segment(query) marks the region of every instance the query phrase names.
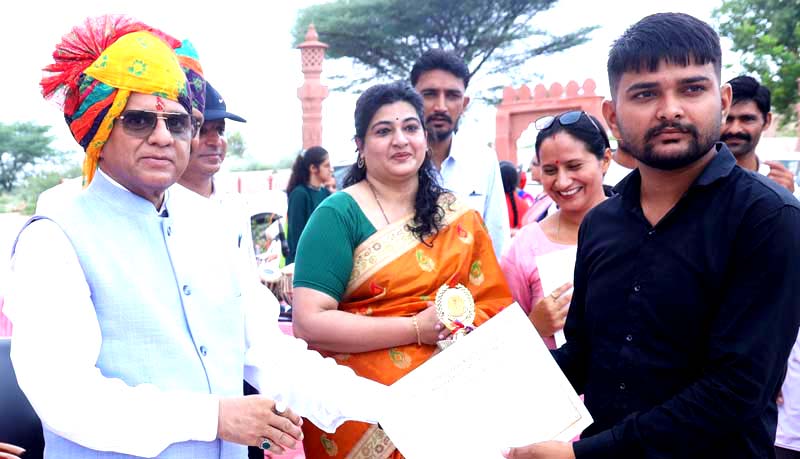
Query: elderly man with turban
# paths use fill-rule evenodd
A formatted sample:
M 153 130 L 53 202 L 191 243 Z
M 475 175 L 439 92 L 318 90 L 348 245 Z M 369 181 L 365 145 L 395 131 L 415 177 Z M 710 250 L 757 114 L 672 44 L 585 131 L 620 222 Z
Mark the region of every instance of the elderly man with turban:
M 282 335 L 266 310 L 250 298 L 237 275 L 232 248 L 224 242 L 224 233 L 194 207 L 171 202 L 169 189 L 186 167 L 197 123 L 190 115 L 192 93 L 175 52 L 181 43 L 166 34 L 131 19 L 105 15 L 73 29 L 57 47 L 42 86 L 45 97 L 59 96 L 69 128 L 86 153 L 83 171 L 86 189 L 60 208 L 33 217 L 20 232 L 12 256 L 12 285 L 5 308 L 14 326 L 12 357 L 19 384 L 42 420 L 48 458 L 94 457 L 244 458 L 246 443 L 279 452 L 301 438 L 299 413 L 329 432 L 350 418 L 374 423 L 385 387 L 363 379 L 306 349 L 304 342 Z M 242 378 L 252 382 L 265 395 L 242 397 Z

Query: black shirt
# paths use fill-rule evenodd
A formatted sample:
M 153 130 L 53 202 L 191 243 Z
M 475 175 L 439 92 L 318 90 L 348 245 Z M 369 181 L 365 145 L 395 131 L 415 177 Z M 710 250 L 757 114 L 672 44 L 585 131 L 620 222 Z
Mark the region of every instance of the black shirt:
M 800 323 L 800 204 L 791 194 L 768 179 L 738 167 L 728 148 L 719 142 L 715 156 L 671 211 L 653 228 L 645 218 L 640 203 L 641 177 L 637 169 L 617 186 L 618 195 L 605 201 L 587 214 L 580 229 L 573 298 L 565 329 L 567 343 L 553 354 L 575 389 L 585 395 L 585 402 L 595 421 L 573 446 L 577 458 L 772 458 L 777 419 L 775 400 Z

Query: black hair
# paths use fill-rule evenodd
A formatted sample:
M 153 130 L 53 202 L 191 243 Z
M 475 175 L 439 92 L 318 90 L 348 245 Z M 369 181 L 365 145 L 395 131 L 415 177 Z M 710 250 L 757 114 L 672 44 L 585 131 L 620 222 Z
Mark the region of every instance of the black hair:
M 681 13 L 658 13 L 646 17 L 630 27 L 613 44 L 609 54 L 607 68 L 612 97 L 615 100 L 619 82 L 624 72 L 640 72 L 644 71 L 655 72 L 660 64 L 665 61 L 674 65 L 687 66 L 691 64 L 704 65 L 711 62 L 714 66 L 717 78 L 721 79 L 721 52 L 719 36 L 708 24 L 694 17 Z
M 433 70 L 442 70 L 450 73 L 459 78 L 463 81 L 465 89 L 467 88 L 470 80 L 470 72 L 463 59 L 456 55 L 454 52 L 441 49 L 430 49 L 422 54 L 414 64 L 411 71 L 410 77 L 411 85 L 415 86 L 423 73 Z
M 514 195 L 519 184 L 519 174 L 517 169 L 513 163 L 509 161 L 500 161 L 499 165 L 504 192 L 508 197 L 511 205 L 513 221 L 512 227 L 518 227 L 519 221 L 519 214 L 514 197 Z
M 771 94 L 769 89 L 758 82 L 755 78 L 744 75 L 740 75 L 728 81 L 732 89 L 732 104 L 753 100 L 762 114 L 765 123 L 767 119 L 767 115 L 771 109 Z
M 567 133 L 584 144 L 589 152 L 596 156 L 599 160 L 603 159 L 606 149 L 610 148 L 610 144 L 607 134 L 598 119 L 592 115 L 584 112 L 574 124 L 562 125 L 557 118 L 549 127 L 538 132 L 535 144 L 535 148 L 537 161 L 540 161 L 540 147 L 543 141 L 553 136 L 557 133 L 563 131 Z
M 327 150 L 320 146 L 309 147 L 305 152 L 298 155 L 292 166 L 292 170 L 285 193 L 290 194 L 295 187 L 308 183 L 310 178 L 309 168 L 313 165 L 319 167 L 325 160 L 329 158 L 329 154 Z
M 398 102 L 406 102 L 413 107 L 419 119 L 421 126 L 424 132 L 423 99 L 407 82 L 398 81 L 393 83 L 376 85 L 369 88 L 361 94 L 357 101 L 354 116 L 356 133 L 355 138 L 363 145 L 370 124 L 375 114 L 381 107 Z M 436 234 L 443 227 L 444 215 L 444 210 L 439 203 L 439 198 L 446 191 L 438 185 L 436 178 L 436 171 L 429 154 L 427 154 L 418 172 L 418 188 L 415 198 L 415 213 L 413 222 L 409 224 L 408 229 L 425 244 L 425 237 Z M 365 180 L 367 171 L 366 166 L 360 168 L 357 163 L 351 166 L 344 179 L 344 188 Z

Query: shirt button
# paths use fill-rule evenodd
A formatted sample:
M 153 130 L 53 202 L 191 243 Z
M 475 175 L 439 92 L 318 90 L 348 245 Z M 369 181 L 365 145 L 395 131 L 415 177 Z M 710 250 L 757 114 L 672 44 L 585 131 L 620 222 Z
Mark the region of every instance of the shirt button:
M 626 386 L 624 382 L 623 382 L 619 384 L 619 389 L 621 390 L 625 390 L 626 388 Z
M 651 236 L 655 235 L 656 231 L 655 230 L 651 230 L 647 232 L 648 236 Z
M 633 339 L 632 335 L 628 334 L 625 338 L 627 342 L 631 342 Z
M 640 292 L 641 288 L 641 286 L 637 284 L 633 288 L 634 292 Z
M 205 357 L 207 354 L 207 348 L 203 345 L 201 345 L 199 349 L 201 354 L 201 355 Z
M 183 293 L 188 296 L 191 295 L 191 290 L 189 286 L 188 285 L 184 285 L 182 288 Z

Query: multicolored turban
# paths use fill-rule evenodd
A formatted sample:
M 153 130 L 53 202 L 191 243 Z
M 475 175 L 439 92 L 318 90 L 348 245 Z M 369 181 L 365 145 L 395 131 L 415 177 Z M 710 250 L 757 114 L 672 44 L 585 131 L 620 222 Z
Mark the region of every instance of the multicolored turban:
M 180 47 L 175 50 L 182 68 L 186 76 L 191 94 L 191 98 L 192 106 L 202 114 L 205 108 L 205 103 L 206 81 L 204 78 L 202 67 L 199 60 L 198 54 L 193 45 L 188 39 L 182 41 Z
M 86 152 L 83 168 L 84 185 L 88 185 L 93 178 L 101 151 L 110 134 L 116 118 L 121 114 L 132 92 L 156 95 L 179 102 L 191 114 L 191 106 L 187 81 L 174 50 L 181 45 L 177 39 L 134 19 L 118 15 L 109 15 L 89 19 L 63 37 L 53 53 L 54 63 L 44 68 L 46 75 L 40 82 L 45 99 L 55 99 L 63 104 L 65 119 L 73 136 Z

